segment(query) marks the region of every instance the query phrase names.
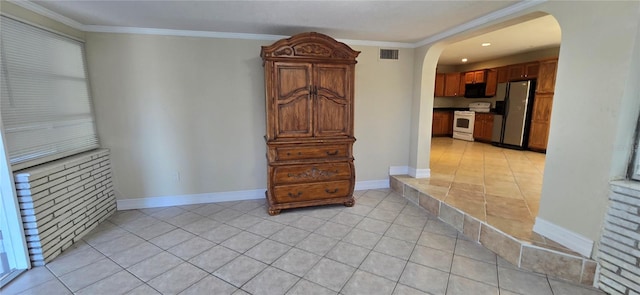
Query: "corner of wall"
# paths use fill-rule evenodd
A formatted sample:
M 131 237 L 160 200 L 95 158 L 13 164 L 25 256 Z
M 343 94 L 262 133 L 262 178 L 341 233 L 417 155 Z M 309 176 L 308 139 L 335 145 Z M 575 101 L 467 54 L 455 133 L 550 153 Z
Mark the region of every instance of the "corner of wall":
M 558 243 L 580 254 L 585 257 L 591 257 L 594 245 L 594 241 L 583 236 L 539 217 L 537 217 L 534 226 L 533 231 Z

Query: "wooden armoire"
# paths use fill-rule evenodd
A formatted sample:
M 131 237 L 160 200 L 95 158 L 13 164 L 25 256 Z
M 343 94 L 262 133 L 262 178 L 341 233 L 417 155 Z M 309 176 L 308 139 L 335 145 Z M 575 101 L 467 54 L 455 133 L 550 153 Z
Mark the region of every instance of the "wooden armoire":
M 360 53 L 326 35 L 311 32 L 299 34 L 289 38 L 280 40 L 269 46 L 263 46 L 261 52 L 265 74 L 266 124 L 266 137 L 268 172 L 267 189 L 268 211 L 269 215 L 277 215 L 283 209 L 332 204 L 354 205 L 353 193 L 355 181 L 355 172 L 352 151 L 354 141 L 354 71 L 357 57 Z

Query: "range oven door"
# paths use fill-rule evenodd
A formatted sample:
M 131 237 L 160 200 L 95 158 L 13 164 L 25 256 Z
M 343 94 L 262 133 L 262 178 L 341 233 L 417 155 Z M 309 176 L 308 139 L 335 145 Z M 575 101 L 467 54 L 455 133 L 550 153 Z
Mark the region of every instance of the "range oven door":
M 454 123 L 453 130 L 458 132 L 469 133 L 473 133 L 473 130 L 475 118 L 475 113 L 473 112 L 462 111 L 458 112 L 458 111 L 454 113 Z

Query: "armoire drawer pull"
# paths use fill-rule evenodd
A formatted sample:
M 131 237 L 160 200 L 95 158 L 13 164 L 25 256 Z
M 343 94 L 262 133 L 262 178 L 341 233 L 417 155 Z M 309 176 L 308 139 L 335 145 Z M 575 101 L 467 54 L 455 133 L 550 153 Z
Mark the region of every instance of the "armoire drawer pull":
M 296 198 L 302 196 L 303 193 L 301 192 L 296 193 L 298 194 L 294 194 L 290 192 L 289 191 L 288 196 L 292 198 Z
M 338 154 L 340 152 L 337 150 L 333 151 L 335 152 L 331 152 L 327 151 L 326 154 L 330 156 L 334 156 Z
M 325 191 L 326 193 L 333 194 L 337 193 L 339 189 L 337 188 L 333 190 L 325 189 Z

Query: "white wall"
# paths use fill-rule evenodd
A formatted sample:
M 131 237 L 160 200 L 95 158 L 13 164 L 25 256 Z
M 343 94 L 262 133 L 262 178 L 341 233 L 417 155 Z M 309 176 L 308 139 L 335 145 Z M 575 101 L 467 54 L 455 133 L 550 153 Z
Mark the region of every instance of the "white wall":
M 260 46 L 273 43 L 269 41 L 98 33 L 87 33 L 87 58 L 95 105 L 96 118 L 101 145 L 112 150 L 114 184 L 118 199 L 123 199 L 260 189 L 266 187 L 264 80 L 262 62 L 259 56 Z M 399 62 L 377 61 L 378 48 L 355 46 L 354 49 L 362 51 L 356 66 L 355 129 L 356 143 L 354 147 L 357 181 L 387 179 L 389 166 L 407 165 L 409 133 L 408 102 L 411 98 L 411 73 L 413 54 L 411 49 L 401 49 Z
M 357 140 L 354 146 L 354 152 L 357 181 L 388 179 L 388 170 L 390 166 L 408 166 L 409 148 L 407 144 L 409 140 L 410 118 L 413 76 L 412 72 L 414 60 L 413 49 L 399 49 L 399 60 L 395 61 L 385 60 L 379 60 L 379 52 L 377 47 L 352 46 L 353 49 L 361 52 L 357 59 L 355 89 L 355 136 Z
M 634 120 L 629 120 L 623 125 L 619 125 L 620 118 L 638 117 L 637 103 L 628 104 L 638 99 L 637 88 L 625 88 L 628 83 L 637 84 L 637 80 L 631 81 L 631 77 L 638 77 L 639 65 L 632 65 L 633 49 L 640 19 L 639 1 L 621 2 L 598 2 L 582 2 L 578 5 L 573 2 L 548 2 L 541 8 L 553 15 L 561 26 L 562 36 L 556 84 L 539 217 L 584 236 L 595 241 L 599 240 L 604 216 L 608 203 L 609 180 L 624 173 L 613 160 L 622 154 L 622 158 L 628 158 L 629 147 L 616 147 L 615 142 L 630 142 L 622 139 L 632 137 L 635 126 Z

